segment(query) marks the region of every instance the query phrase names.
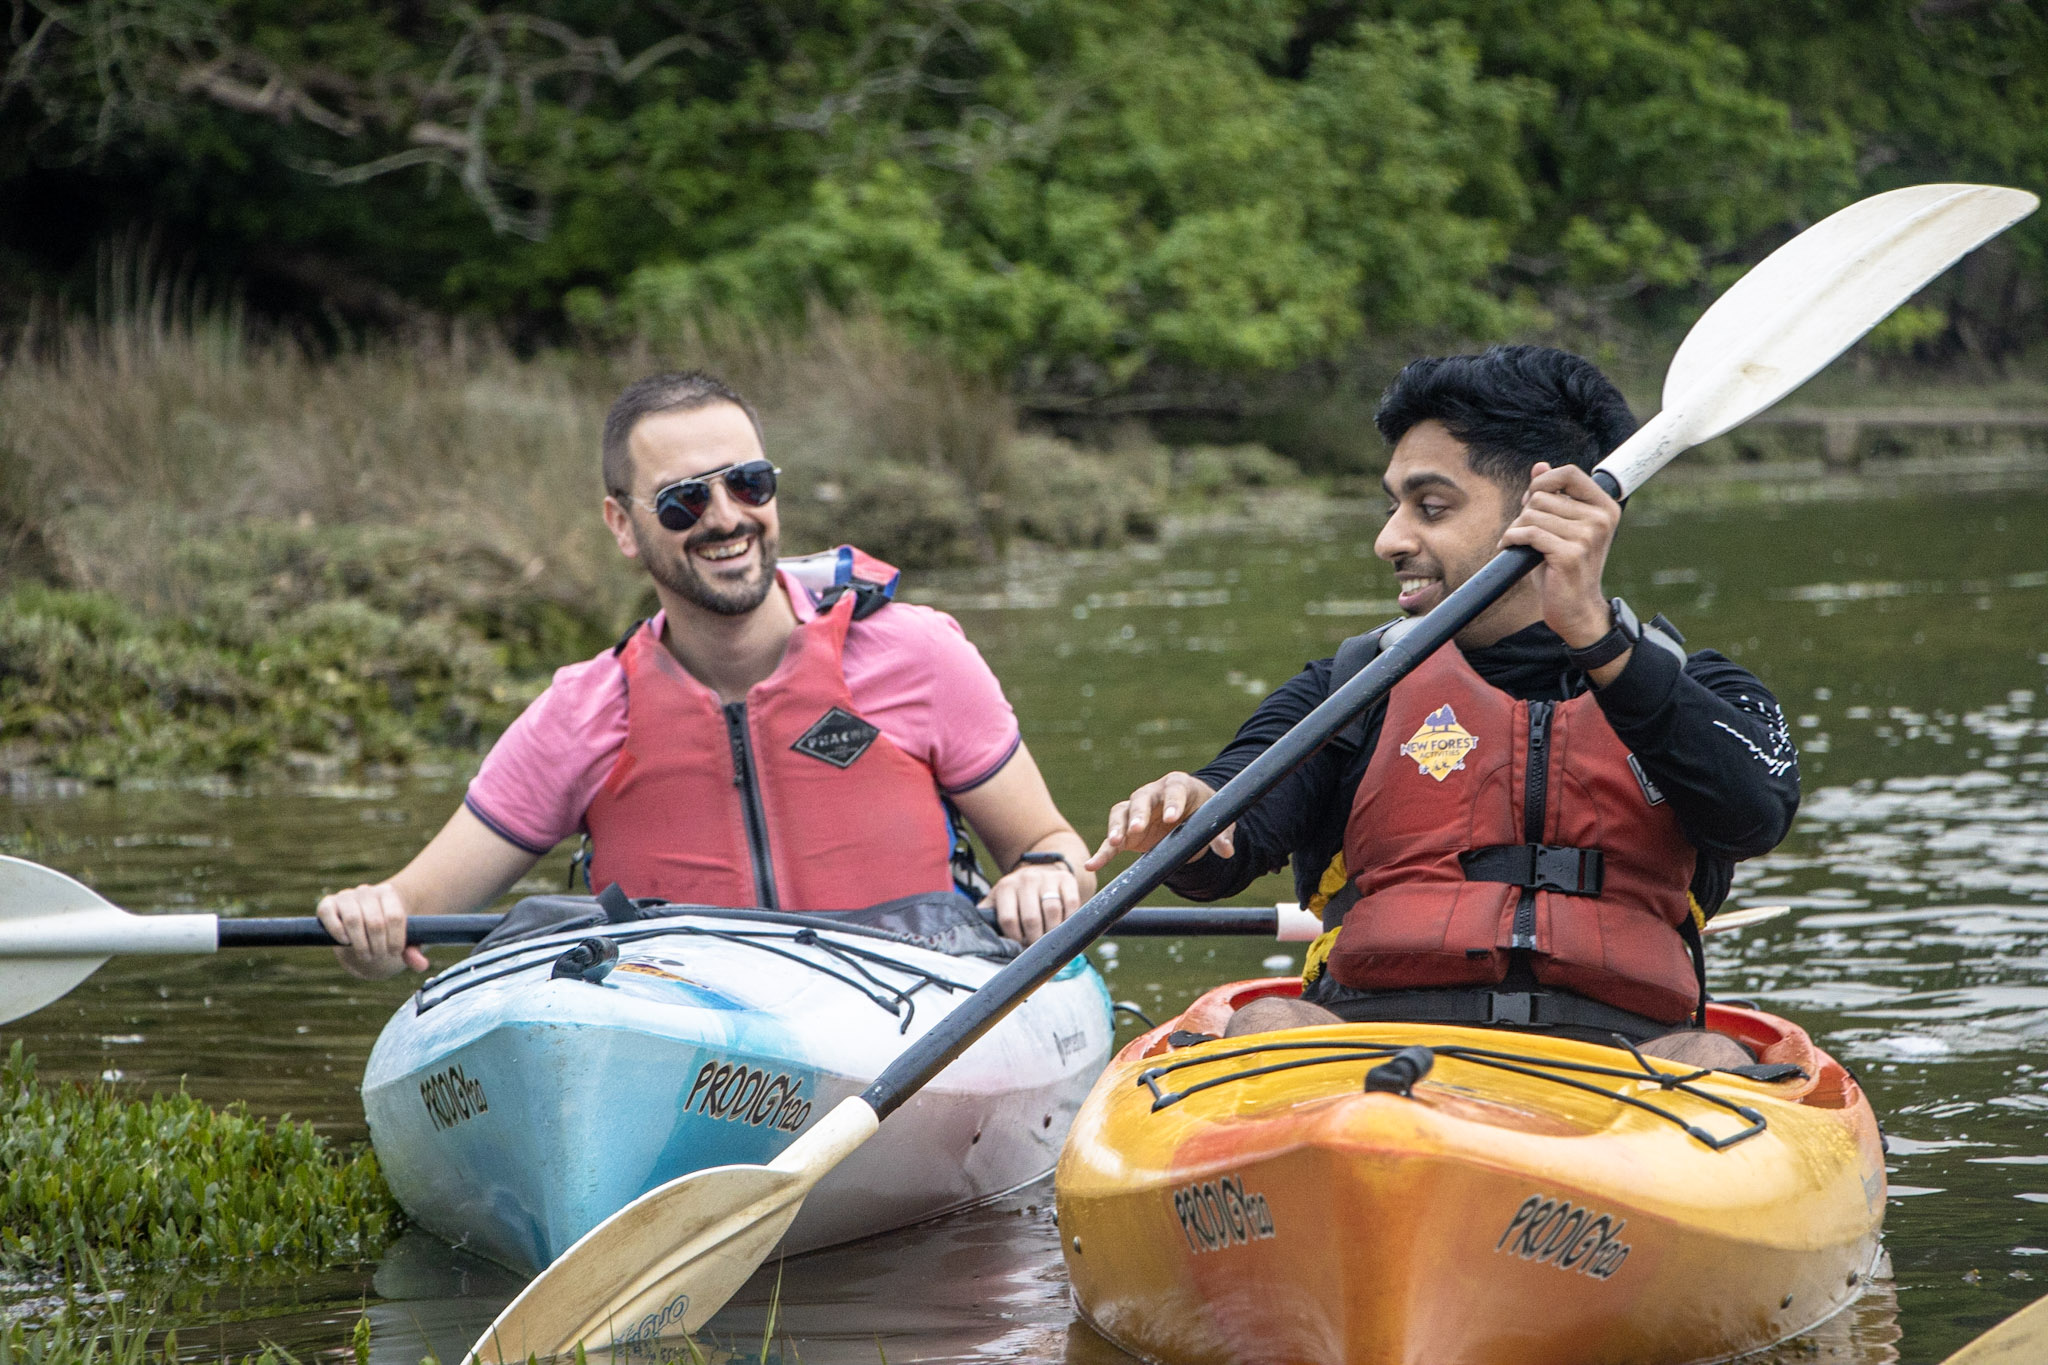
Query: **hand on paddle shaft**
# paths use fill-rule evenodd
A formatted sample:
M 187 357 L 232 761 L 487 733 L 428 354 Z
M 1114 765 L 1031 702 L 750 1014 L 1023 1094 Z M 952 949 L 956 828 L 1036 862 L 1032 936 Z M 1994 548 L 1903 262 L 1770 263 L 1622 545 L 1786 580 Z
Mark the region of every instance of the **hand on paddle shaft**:
M 978 907 L 994 911 L 998 931 L 1006 938 L 1029 945 L 1073 913 L 1086 898 L 1074 869 L 1064 862 L 1056 863 L 1023 863 L 997 881 Z
M 365 979 L 384 979 L 408 968 L 423 973 L 430 964 L 421 949 L 407 944 L 407 910 L 396 887 L 387 882 L 357 886 L 325 896 L 318 902 L 315 915 L 339 945 L 335 955 L 347 972 Z
M 1500 538 L 1499 549 L 1525 545 L 1543 555 L 1543 561 L 1525 580 L 1540 597 L 1543 621 L 1571 648 L 1582 649 L 1597 643 L 1611 628 L 1611 607 L 1602 583 L 1605 561 L 1620 520 L 1621 506 L 1580 467 L 1536 462 L 1521 501 L 1522 510 Z M 1625 669 L 1630 651 L 1590 672 L 1596 687 L 1612 682 Z

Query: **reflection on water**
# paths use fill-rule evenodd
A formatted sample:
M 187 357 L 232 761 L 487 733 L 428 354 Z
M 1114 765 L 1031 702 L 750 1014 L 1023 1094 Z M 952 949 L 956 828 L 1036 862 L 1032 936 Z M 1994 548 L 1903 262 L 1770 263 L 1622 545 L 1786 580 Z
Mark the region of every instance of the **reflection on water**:
M 1860 1073 L 1890 1134 L 1893 1197 L 1886 1238 L 1896 1273 L 1835 1322 L 1763 1360 L 1934 1361 L 2048 1289 L 2048 882 L 2048 499 L 2029 492 L 1986 506 L 1962 498 L 1698 511 L 1638 499 L 1609 569 L 1613 589 L 1759 671 L 1782 699 L 1801 744 L 1807 799 L 1791 840 L 1739 872 L 1736 902 L 1790 902 L 1794 916 L 1712 940 L 1715 989 L 1793 1016 Z M 1085 833 L 1139 780 L 1206 761 L 1264 692 L 1385 612 L 1386 570 L 1369 556 L 1370 520 L 1305 516 L 1285 526 L 919 582 L 912 590 L 955 611 L 1004 680 L 1054 792 Z M 304 914 L 320 890 L 389 872 L 423 842 L 460 797 L 458 778 L 255 791 L 219 783 L 113 792 L 22 782 L 0 800 L 0 848 L 62 867 L 137 911 Z M 375 1033 L 410 987 L 342 978 L 324 954 L 253 953 L 212 959 L 115 961 L 65 1002 L 4 1030 L 40 1056 L 46 1076 L 114 1076 L 311 1119 L 343 1141 L 364 1136 L 356 1084 Z M 782 1266 L 777 1320 L 804 1361 L 1123 1360 L 1070 1311 L 1044 1185 L 982 1210 Z M 408 1236 L 377 1266 L 249 1287 L 223 1280 L 211 1327 L 180 1338 L 199 1353 L 276 1341 L 301 1352 L 335 1348 L 367 1297 L 380 1362 L 413 1365 L 429 1346 L 451 1361 L 517 1283 L 424 1237 Z M 1216 981 L 1292 968 L 1300 950 L 1237 940 L 1127 940 L 1094 950 L 1114 994 L 1161 1018 Z M 712 1327 L 717 1342 L 753 1359 L 777 1279 L 766 1270 Z M 567 854 L 549 859 L 523 889 L 558 888 Z M 1273 877 L 1244 899 L 1279 900 L 1292 890 Z M 0 1286 L 17 1307 L 34 1291 Z

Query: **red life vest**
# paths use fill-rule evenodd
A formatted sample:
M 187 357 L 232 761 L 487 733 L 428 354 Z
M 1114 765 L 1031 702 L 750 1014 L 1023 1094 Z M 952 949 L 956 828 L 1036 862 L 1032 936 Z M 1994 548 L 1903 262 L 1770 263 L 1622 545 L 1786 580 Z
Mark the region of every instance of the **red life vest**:
M 1525 949 L 1536 980 L 1662 1022 L 1682 1022 L 1698 1007 L 1698 979 L 1678 926 L 1690 916 L 1689 886 L 1697 856 L 1669 808 L 1653 797 L 1590 692 L 1560 703 L 1525 703 L 1484 682 L 1454 645 L 1439 649 L 1393 689 L 1369 769 L 1374 779 L 1360 784 L 1347 826 L 1343 853 L 1361 896 L 1345 916 L 1327 965 L 1337 982 L 1357 989 L 1380 990 L 1496 985 L 1505 979 L 1513 949 Z M 1521 846 L 1554 848 L 1539 859 L 1557 882 L 1597 888 L 1597 894 L 1573 894 L 1472 877 L 1517 862 Z
M 951 822 L 932 772 L 857 714 L 844 679 L 841 655 L 859 596 L 847 591 L 817 616 L 797 627 L 775 672 L 731 706 L 682 667 L 647 625 L 634 632 L 621 652 L 627 687 L 627 734 L 621 753 L 584 816 L 592 844 L 591 885 L 616 882 L 630 895 L 696 904 L 810 910 L 861 908 L 899 897 L 953 889 Z

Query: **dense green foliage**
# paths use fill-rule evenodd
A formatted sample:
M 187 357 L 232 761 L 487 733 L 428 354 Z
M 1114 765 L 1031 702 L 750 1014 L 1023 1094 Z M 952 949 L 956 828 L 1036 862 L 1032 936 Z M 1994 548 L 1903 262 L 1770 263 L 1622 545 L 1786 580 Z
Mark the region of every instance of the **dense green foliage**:
M 424 311 L 473 310 L 543 328 L 659 329 L 711 315 L 795 320 L 814 302 L 868 308 L 1033 392 L 1096 396 L 1140 383 L 1171 394 L 1177 375 L 1274 371 L 1339 357 L 1376 336 L 1489 336 L 1545 313 L 1570 323 L 1651 322 L 1695 307 L 1716 278 L 1855 194 L 1929 178 L 2048 183 L 2048 20 L 2039 4 L 1987 0 L 1190 0 L 682 0 L 538 0 L 528 7 L 376 6 L 360 0 L 112 0 L 92 5 L 17 0 L 0 114 L 21 134 L 0 144 L 0 186 L 48 207 L 1 242 L 24 279 L 86 281 L 90 242 L 138 224 L 262 306 L 391 324 Z M 2048 332 L 2048 225 L 2033 224 L 1950 283 L 1905 344 L 1996 359 Z
M 394 1230 L 399 1216 L 371 1153 L 339 1154 L 308 1125 L 254 1119 L 239 1105 L 216 1111 L 181 1092 L 139 1101 L 125 1098 L 107 1086 L 46 1085 L 17 1041 L 0 1071 L 0 1263 L 16 1269 L 88 1259 L 102 1265 L 160 1266 L 283 1257 L 320 1263 L 366 1259 Z

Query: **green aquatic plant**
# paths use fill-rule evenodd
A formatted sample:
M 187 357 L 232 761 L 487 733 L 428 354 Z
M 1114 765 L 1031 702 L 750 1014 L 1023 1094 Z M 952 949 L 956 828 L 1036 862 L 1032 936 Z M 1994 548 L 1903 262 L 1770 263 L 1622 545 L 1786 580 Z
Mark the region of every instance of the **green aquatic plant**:
M 107 1084 L 46 1084 L 17 1040 L 0 1069 L 0 1264 L 12 1270 L 57 1268 L 75 1276 L 90 1264 L 115 1270 L 281 1258 L 297 1263 L 354 1261 L 370 1258 L 398 1227 L 402 1216 L 385 1186 L 373 1154 L 339 1151 L 308 1124 L 254 1118 L 241 1103 L 215 1110 L 182 1091 L 137 1100 Z

